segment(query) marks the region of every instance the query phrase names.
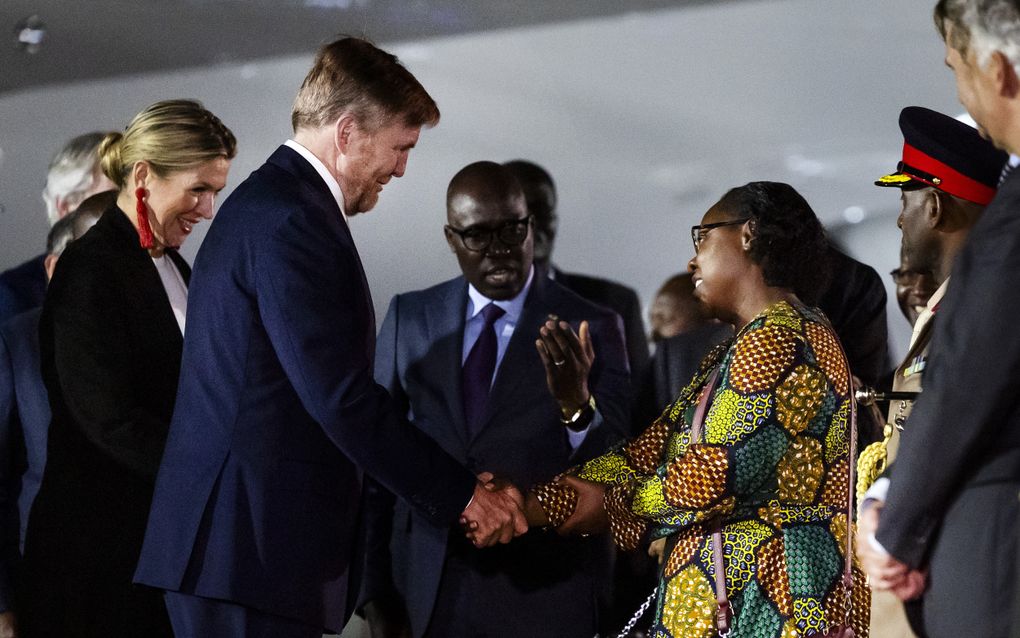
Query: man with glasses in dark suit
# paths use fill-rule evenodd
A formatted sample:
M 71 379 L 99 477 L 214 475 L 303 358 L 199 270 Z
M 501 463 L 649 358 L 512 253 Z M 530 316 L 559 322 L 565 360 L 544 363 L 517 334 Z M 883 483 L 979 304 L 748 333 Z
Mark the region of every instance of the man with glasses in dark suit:
M 391 303 L 377 342 L 376 376 L 407 413 L 413 424 L 469 469 L 492 471 L 523 488 L 549 478 L 596 454 L 625 435 L 629 407 L 627 362 L 618 315 L 581 298 L 556 282 L 539 275 L 533 265 L 533 225 L 519 183 L 510 171 L 495 162 L 478 162 L 461 169 L 448 188 L 446 238 L 463 275 L 422 291 L 397 295 Z M 414 637 L 527 636 L 531 638 L 589 638 L 596 632 L 596 594 L 607 576 L 609 548 L 605 538 L 562 538 L 550 531 L 534 530 L 507 545 L 478 552 L 467 543 L 458 529 L 433 523 L 377 485 L 370 486 L 367 513 L 369 523 L 365 599 L 373 635 L 398 636 L 408 621 Z

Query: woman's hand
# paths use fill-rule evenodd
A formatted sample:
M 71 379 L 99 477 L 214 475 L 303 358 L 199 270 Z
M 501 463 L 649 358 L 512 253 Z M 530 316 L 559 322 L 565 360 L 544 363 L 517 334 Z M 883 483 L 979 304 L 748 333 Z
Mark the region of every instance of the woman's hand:
M 657 564 L 661 566 L 665 558 L 666 537 L 662 537 L 651 542 L 647 552 L 649 556 L 657 559 Z
M 534 492 L 529 491 L 525 494 L 524 511 L 525 517 L 529 528 L 534 527 L 544 527 L 549 525 L 549 519 Z
M 569 475 L 565 475 L 558 480 L 568 485 L 574 489 L 577 494 L 577 503 L 573 514 L 560 526 L 555 529 L 560 535 L 585 535 L 593 533 L 601 533 L 607 531 L 609 527 L 609 522 L 604 504 L 606 485 L 585 480 Z

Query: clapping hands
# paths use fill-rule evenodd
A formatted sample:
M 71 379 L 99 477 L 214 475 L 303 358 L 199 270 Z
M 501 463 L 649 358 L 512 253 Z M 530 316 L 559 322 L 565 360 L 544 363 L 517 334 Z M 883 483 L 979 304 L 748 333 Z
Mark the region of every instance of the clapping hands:
M 467 537 L 477 547 L 487 547 L 500 543 L 508 543 L 514 538 L 528 531 L 528 527 L 523 510 L 524 506 L 524 499 L 520 491 L 511 483 L 497 479 L 490 473 L 486 472 L 479 475 L 472 500 L 461 515 L 460 522 L 465 531 Z

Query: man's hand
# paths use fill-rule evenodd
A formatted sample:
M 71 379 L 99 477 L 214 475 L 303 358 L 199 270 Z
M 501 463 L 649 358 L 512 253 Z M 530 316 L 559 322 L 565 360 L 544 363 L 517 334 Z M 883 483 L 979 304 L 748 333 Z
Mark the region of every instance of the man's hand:
M 588 321 L 580 323 L 579 334 L 575 334 L 567 322 L 558 320 L 553 314 L 540 329 L 540 338 L 536 340 L 536 346 L 545 368 L 547 384 L 550 392 L 560 405 L 562 411 L 567 414 L 572 413 L 587 403 L 590 397 L 588 379 L 595 356 Z
M 926 572 L 915 570 L 910 570 L 899 583 L 891 588 L 892 593 L 898 597 L 901 601 L 907 601 L 915 599 L 921 596 L 926 588 L 927 576 Z
M 17 630 L 17 625 L 15 615 L 11 610 L 6 612 L 0 613 L 0 638 L 18 638 L 19 634 Z
M 872 573 L 879 574 L 886 561 L 888 554 L 880 551 L 873 543 L 874 535 L 877 530 L 881 511 L 885 502 L 877 501 L 866 501 L 867 506 L 862 509 L 857 523 L 856 552 L 862 568 L 872 581 L 876 578 Z
M 606 485 L 589 481 L 569 475 L 563 475 L 559 480 L 573 488 L 577 494 L 577 504 L 574 512 L 563 524 L 555 529 L 561 535 L 600 533 L 604 532 L 610 527 L 604 504 Z
M 461 516 L 461 523 L 468 537 L 476 547 L 486 547 L 499 543 L 507 543 L 515 537 L 527 532 L 528 526 L 524 513 L 524 499 L 520 491 L 510 483 L 493 479 L 491 474 L 485 473 L 479 476 L 479 481 L 475 487 L 473 498 Z
M 926 574 L 918 570 L 913 570 L 876 546 L 874 538 L 880 522 L 881 512 L 885 502 L 875 500 L 871 505 L 864 508 L 858 520 L 857 543 L 857 555 L 873 589 L 880 591 L 890 591 L 899 598 L 904 601 L 916 598 L 922 594 L 926 585 Z

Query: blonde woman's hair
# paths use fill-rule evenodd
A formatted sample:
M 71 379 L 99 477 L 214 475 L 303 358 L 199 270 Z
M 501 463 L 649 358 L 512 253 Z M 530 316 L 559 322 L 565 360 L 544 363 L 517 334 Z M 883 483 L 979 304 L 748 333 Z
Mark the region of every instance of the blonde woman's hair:
M 236 155 L 236 139 L 230 130 L 213 114 L 204 108 L 200 102 L 192 100 L 167 100 L 154 103 L 135 116 L 123 133 L 108 133 L 98 147 L 101 170 L 122 190 L 135 164 L 140 161 L 147 161 L 157 176 L 164 177 L 171 173 L 187 169 L 220 157 L 231 159 Z

